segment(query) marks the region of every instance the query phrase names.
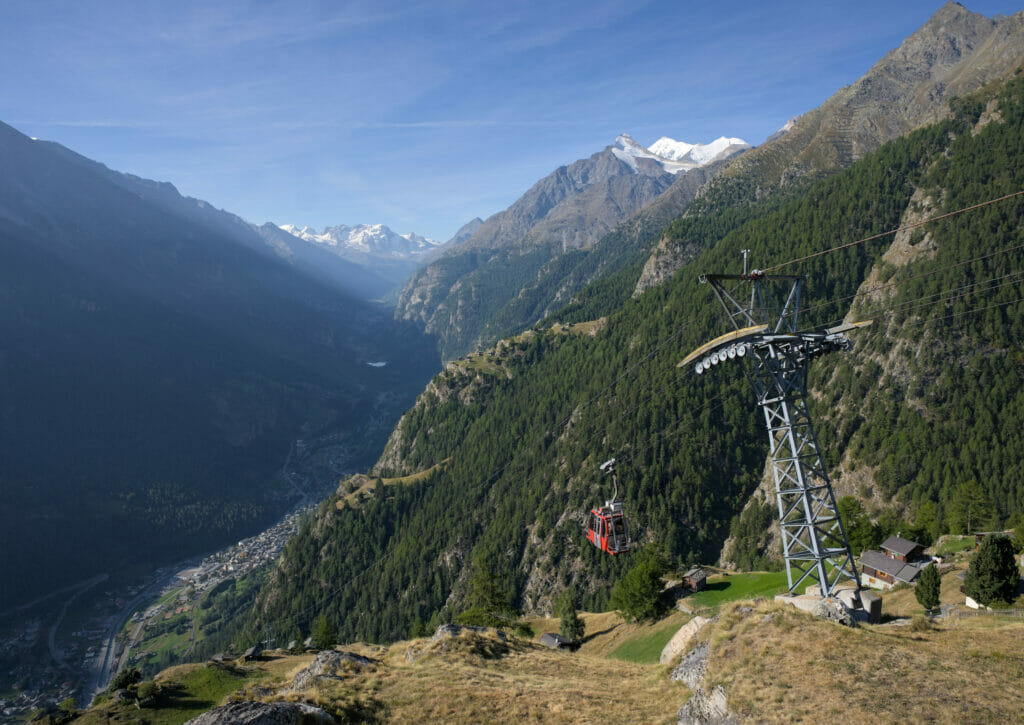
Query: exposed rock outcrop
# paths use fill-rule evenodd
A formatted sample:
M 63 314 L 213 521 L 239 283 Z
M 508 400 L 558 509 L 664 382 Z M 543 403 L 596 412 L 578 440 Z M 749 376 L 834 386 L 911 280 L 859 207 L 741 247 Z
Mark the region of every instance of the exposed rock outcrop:
M 682 707 L 678 713 L 679 725 L 739 725 L 739 718 L 728 711 L 725 693 L 721 687 L 717 686 L 709 693 L 699 688 L 694 694 Z
M 357 654 L 345 651 L 327 650 L 318 653 L 311 664 L 295 675 L 290 689 L 294 691 L 303 691 L 314 685 L 319 679 L 338 679 L 338 671 L 350 667 L 361 669 L 374 665 L 375 661 Z
M 897 48 L 887 54 L 854 83 L 839 90 L 822 105 L 796 118 L 786 132 L 731 160 L 717 179 L 723 182 L 741 175 L 758 198 L 803 177 L 839 171 L 885 143 L 924 125 L 940 120 L 949 113 L 948 100 L 974 91 L 999 78 L 1008 77 L 1024 60 L 1024 12 L 991 20 L 954 2 L 948 2 Z M 690 257 L 670 239 L 662 239 L 647 263 L 636 288 L 636 294 L 671 277 Z
M 188 721 L 185 725 L 335 725 L 335 719 L 322 709 L 303 703 L 276 702 L 272 703 L 250 702 L 237 702 L 215 708 Z

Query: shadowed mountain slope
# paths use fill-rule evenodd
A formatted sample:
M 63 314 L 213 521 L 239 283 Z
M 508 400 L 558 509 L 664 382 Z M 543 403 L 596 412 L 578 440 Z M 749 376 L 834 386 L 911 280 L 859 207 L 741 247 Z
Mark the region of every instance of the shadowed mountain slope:
M 0 124 L 0 347 L 0 476 L 5 494 L 0 506 L 2 566 L 5 576 L 24 585 L 4 588 L 0 606 L 26 600 L 70 578 L 181 559 L 239 537 L 280 513 L 295 494 L 276 476 L 294 439 L 334 431 L 347 440 L 350 466 L 373 458 L 389 423 L 436 365 L 431 344 L 410 328 L 396 325 L 385 311 L 359 301 L 279 260 L 239 219 L 180 196 L 168 185 L 122 176 L 54 144 L 34 141 Z M 366 363 L 387 360 L 392 364 L 376 369 Z

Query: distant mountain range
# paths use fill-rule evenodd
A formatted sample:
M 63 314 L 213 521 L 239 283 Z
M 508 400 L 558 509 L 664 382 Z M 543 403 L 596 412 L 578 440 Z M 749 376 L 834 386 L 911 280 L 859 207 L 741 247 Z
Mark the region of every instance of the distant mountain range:
M 320 234 L 310 227 L 297 227 L 286 223 L 279 228 L 304 240 L 330 248 L 341 257 L 358 259 L 367 258 L 380 258 L 394 260 L 420 260 L 441 244 L 414 233 L 402 235 L 396 233 L 384 224 L 361 224 L 353 227 L 342 225 L 325 228 Z
M 354 226 L 340 225 L 329 227 L 319 232 L 312 227 L 283 224 L 279 229 L 303 241 L 318 247 L 386 279 L 394 286 L 402 284 L 413 271 L 445 245 L 414 233 L 398 234 L 383 224 L 361 224 Z M 264 236 L 279 238 L 273 231 L 264 227 Z

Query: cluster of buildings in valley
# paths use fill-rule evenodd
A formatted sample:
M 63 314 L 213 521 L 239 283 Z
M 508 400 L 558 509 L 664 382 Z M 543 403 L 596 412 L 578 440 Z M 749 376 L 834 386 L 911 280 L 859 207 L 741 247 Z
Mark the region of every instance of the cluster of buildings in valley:
M 57 631 L 55 648 L 62 663 L 56 662 L 48 648 L 49 617 L 57 618 L 58 605 L 52 613 L 21 622 L 18 627 L 9 631 L 0 630 L 0 651 L 10 663 L 18 663 L 0 672 L 0 679 L 10 685 L 0 689 L 0 723 L 24 719 L 37 710 L 49 708 L 71 697 L 79 698 L 79 706 L 84 706 L 82 688 L 93 672 L 103 666 L 104 642 L 126 609 L 141 599 L 148 585 L 141 584 L 117 593 L 107 591 L 96 598 L 85 621 L 70 632 L 67 620 Z M 304 514 L 309 510 L 309 506 L 290 513 L 269 529 L 205 558 L 196 566 L 169 578 L 170 571 L 159 569 L 151 581 L 167 581 L 162 593 L 188 585 L 175 601 L 164 604 L 156 603 L 135 613 L 130 620 L 134 626 L 146 621 L 159 621 L 190 611 L 201 594 L 227 578 L 245 575 L 274 561 L 290 538 L 297 532 Z M 110 661 L 116 663 L 131 639 L 119 636 Z
M 192 585 L 196 593 L 203 592 L 226 578 L 241 576 L 249 573 L 275 560 L 289 539 L 296 534 L 304 515 L 311 507 L 308 506 L 291 512 L 275 525 L 255 536 L 243 540 L 232 546 L 206 557 L 195 567 L 178 572 L 177 577 L 181 582 Z
M 161 597 L 176 589 L 181 590 L 175 599 L 154 603 L 144 610 L 135 613 L 129 622 L 134 625 L 145 625 L 119 638 L 118 659 L 122 658 L 124 647 L 134 648 L 141 639 L 143 649 L 124 659 L 134 664 L 141 662 L 146 656 L 145 647 L 146 629 L 149 625 L 172 619 L 177 615 L 189 615 L 203 595 L 218 584 L 230 578 L 243 576 L 275 561 L 286 543 L 298 530 L 304 515 L 311 507 L 307 506 L 293 511 L 272 527 L 256 535 L 206 557 L 194 567 L 182 570 L 169 580 L 161 593 Z
M 127 602 L 108 590 L 94 600 L 86 617 L 79 619 L 78 628 L 69 632 L 69 623 L 65 619 L 56 633 L 52 646 L 48 639 L 53 620 L 59 616 L 60 601 L 39 610 L 39 616 L 20 622 L 19 627 L 4 632 L 0 637 L 0 651 L 7 661 L 18 663 L 0 673 L 0 678 L 7 686 L 0 689 L 0 722 L 8 722 L 26 718 L 35 711 L 47 709 L 71 697 L 77 697 L 81 706 L 81 688 L 83 677 L 96 666 L 103 640 L 117 611 L 125 606 Z M 134 595 L 141 591 L 141 587 L 133 587 L 127 593 Z M 61 661 L 54 660 L 54 653 Z

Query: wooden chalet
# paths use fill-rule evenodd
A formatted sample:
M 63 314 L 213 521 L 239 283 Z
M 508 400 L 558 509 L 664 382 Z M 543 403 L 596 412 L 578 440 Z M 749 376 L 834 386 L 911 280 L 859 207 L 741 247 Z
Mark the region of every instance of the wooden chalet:
M 902 562 L 912 562 L 923 557 L 924 553 L 924 546 L 916 542 L 902 538 L 899 534 L 888 537 L 882 545 L 882 549 L 887 556 Z
M 875 550 L 866 550 L 861 554 L 860 561 L 862 576 L 865 584 L 880 589 L 890 589 L 898 583 L 914 584 L 922 571 L 919 567 Z
M 683 575 L 682 582 L 683 586 L 694 592 L 702 590 L 705 586 L 707 577 L 705 570 L 700 565 L 692 568 Z

